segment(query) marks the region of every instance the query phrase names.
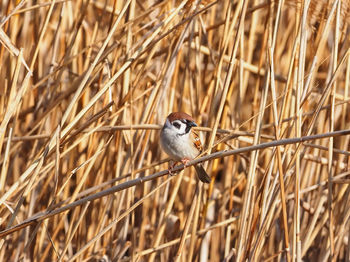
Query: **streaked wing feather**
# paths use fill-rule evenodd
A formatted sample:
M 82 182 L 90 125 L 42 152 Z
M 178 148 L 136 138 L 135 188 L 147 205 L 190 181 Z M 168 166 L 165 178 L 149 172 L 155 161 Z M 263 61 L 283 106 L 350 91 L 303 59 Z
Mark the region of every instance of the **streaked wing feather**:
M 198 149 L 197 150 L 199 151 L 200 154 L 203 150 L 203 147 L 198 134 L 192 130 L 191 135 L 192 135 L 194 147 Z

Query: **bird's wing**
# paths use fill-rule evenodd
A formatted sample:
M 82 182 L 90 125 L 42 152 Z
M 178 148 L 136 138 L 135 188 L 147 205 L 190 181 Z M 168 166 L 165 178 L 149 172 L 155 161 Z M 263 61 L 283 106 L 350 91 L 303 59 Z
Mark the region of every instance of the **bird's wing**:
M 198 134 L 192 130 L 191 134 L 194 147 L 199 151 L 200 154 L 203 150 L 203 147 Z

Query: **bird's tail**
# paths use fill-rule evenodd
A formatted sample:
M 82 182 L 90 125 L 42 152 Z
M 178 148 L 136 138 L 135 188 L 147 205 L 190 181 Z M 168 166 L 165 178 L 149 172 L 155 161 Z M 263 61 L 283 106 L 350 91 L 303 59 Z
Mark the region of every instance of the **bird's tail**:
M 196 164 L 198 165 L 195 165 L 196 172 L 199 179 L 204 183 L 210 183 L 211 180 L 209 176 L 201 164 Z

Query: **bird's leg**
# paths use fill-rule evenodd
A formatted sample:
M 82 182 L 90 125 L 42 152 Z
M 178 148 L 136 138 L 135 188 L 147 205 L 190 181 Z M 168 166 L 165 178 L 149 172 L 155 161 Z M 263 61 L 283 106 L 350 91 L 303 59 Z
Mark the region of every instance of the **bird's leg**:
M 190 159 L 186 158 L 182 158 L 184 159 L 181 159 L 182 164 L 183 163 L 185 169 L 187 166 L 190 161 Z
M 172 172 L 174 168 L 177 163 L 176 161 L 172 161 L 169 163 L 171 163 L 168 170 L 169 175 L 172 175 L 170 176 L 176 175 L 172 173 Z
M 170 174 L 172 176 L 176 174 L 173 174 L 172 172 L 174 168 L 178 162 L 176 161 L 172 161 L 169 163 L 171 163 L 168 170 L 169 176 Z M 182 158 L 184 159 L 181 159 L 182 164 L 183 163 L 184 167 L 185 169 L 190 161 L 190 159 L 186 158 Z

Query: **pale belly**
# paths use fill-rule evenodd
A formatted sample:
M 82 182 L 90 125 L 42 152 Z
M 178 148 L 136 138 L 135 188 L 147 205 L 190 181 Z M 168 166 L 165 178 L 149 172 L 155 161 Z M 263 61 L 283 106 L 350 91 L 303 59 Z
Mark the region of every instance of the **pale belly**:
M 198 151 L 192 145 L 188 143 L 188 135 L 182 136 L 180 136 L 165 134 L 165 132 L 161 132 L 161 140 L 160 138 L 161 145 L 163 149 L 173 160 L 178 161 L 179 161 L 184 158 L 188 159 L 192 159 L 196 157 L 198 155 Z

